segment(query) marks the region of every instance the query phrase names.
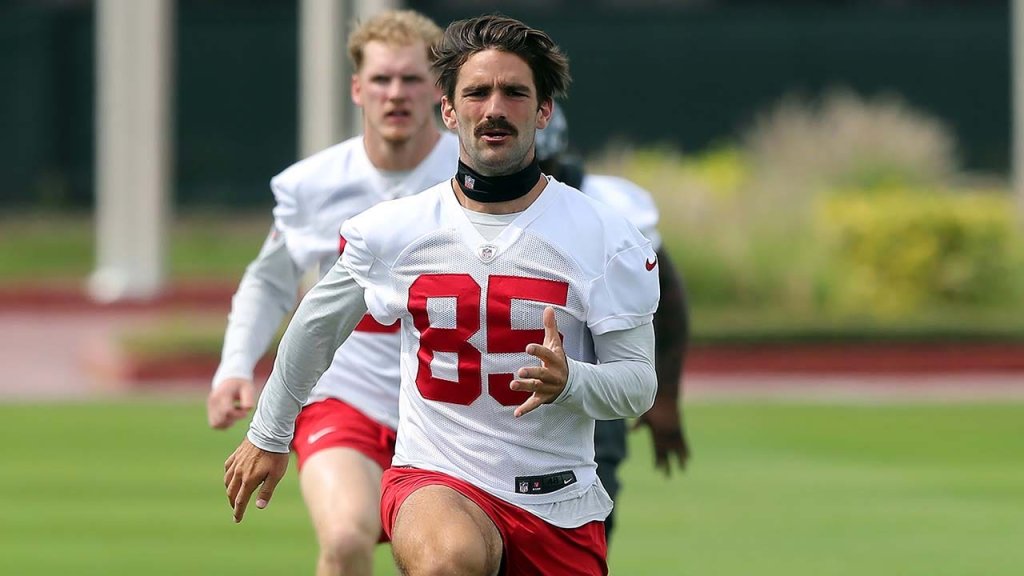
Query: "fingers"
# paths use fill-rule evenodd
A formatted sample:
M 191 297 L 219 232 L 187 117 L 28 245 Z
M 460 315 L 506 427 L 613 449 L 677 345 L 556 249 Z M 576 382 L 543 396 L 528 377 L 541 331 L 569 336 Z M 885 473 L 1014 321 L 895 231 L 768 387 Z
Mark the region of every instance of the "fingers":
M 230 507 L 235 508 L 235 503 L 242 487 L 242 476 L 232 469 L 225 476 L 225 484 L 228 503 Z M 236 515 L 236 522 L 240 521 Z
M 526 349 L 527 353 L 540 359 L 545 366 L 557 363 L 560 358 L 559 354 L 555 350 L 538 344 L 529 344 Z
M 521 405 L 514 410 L 514 417 L 518 418 L 532 411 L 541 405 L 549 403 L 555 400 L 564 388 L 564 384 L 550 383 L 534 378 L 520 378 L 510 383 L 510 389 L 517 391 L 532 393 L 530 397 Z M 524 373 L 528 369 L 521 369 L 520 374 Z M 543 370 L 538 367 L 536 370 Z
M 218 383 L 208 397 L 207 405 L 208 413 L 208 424 L 215 429 L 226 429 L 242 418 L 246 417 L 255 404 L 256 393 L 253 381 L 240 378 L 228 378 Z
M 222 429 L 228 426 L 227 413 L 230 408 L 230 406 L 222 394 L 218 394 L 217 390 L 213 390 L 208 397 L 207 408 L 208 423 L 211 428 L 218 429 Z
M 669 463 L 668 456 L 666 452 L 659 450 L 655 456 L 655 468 L 662 471 L 666 477 L 671 477 L 671 467 Z
M 208 422 L 211 427 L 215 429 L 225 429 L 238 419 L 235 406 L 236 394 L 232 387 L 228 382 L 210 392 L 207 404 L 208 414 Z
M 233 518 L 236 523 L 241 522 L 254 492 L 260 487 L 256 504 L 258 508 L 266 508 L 279 482 L 284 476 L 288 461 L 288 454 L 268 452 L 260 449 L 253 445 L 247 440 L 243 440 L 242 445 L 225 461 L 225 473 L 224 480 L 228 501 L 233 510 Z
M 247 478 L 239 482 L 240 488 L 233 501 L 233 516 L 236 523 L 241 522 L 253 493 L 260 487 L 256 503 L 257 509 L 263 509 L 267 507 L 282 476 L 266 473 Z
M 655 467 L 665 473 L 666 477 L 670 477 L 672 469 L 671 463 L 674 459 L 680 471 L 685 470 L 689 454 L 687 445 L 677 437 L 676 438 L 664 441 L 655 445 Z
M 255 387 L 251 381 L 241 383 L 239 391 L 239 399 L 238 408 L 245 414 L 255 406 Z
M 683 450 L 680 450 L 676 452 L 677 458 L 677 463 L 680 470 L 685 470 L 687 462 L 689 456 L 687 451 Z
M 230 428 L 233 424 L 247 415 L 247 411 L 235 408 L 230 408 L 218 413 L 212 412 L 208 413 L 208 420 L 210 427 L 219 430 L 224 430 Z
M 540 366 L 528 366 L 519 369 L 516 374 L 517 379 L 509 385 L 512 390 L 532 393 L 528 399 L 514 410 L 514 416 L 518 418 L 547 403 L 553 402 L 563 391 L 567 382 L 568 365 L 562 347 L 561 336 L 558 331 L 554 307 L 547 306 L 544 310 L 542 317 L 544 329 L 544 344 L 531 343 L 526 348 L 526 352 L 542 361 Z
M 561 337 L 558 331 L 554 308 L 549 306 L 544 309 L 542 318 L 545 332 L 545 346 L 550 348 L 552 343 L 557 343 L 557 348 L 561 349 Z
M 240 482 L 240 487 L 233 502 L 233 518 L 236 523 L 241 522 L 243 518 L 252 494 L 261 481 L 259 480 L 250 478 Z
M 558 381 L 558 376 L 553 370 L 546 366 L 526 366 L 518 369 L 515 375 L 518 381 L 534 380 L 538 380 L 542 382 L 555 383 Z
M 510 389 L 517 391 L 536 393 L 544 388 L 544 383 L 538 379 L 521 379 L 513 380 L 510 384 Z
M 679 444 L 676 450 L 676 453 L 680 470 L 684 470 L 691 456 L 689 445 L 684 437 L 681 435 Z
M 258 509 L 266 509 L 281 478 L 268 475 L 264 481 L 258 494 L 257 497 L 256 505 Z
M 531 412 L 545 403 L 545 402 L 540 399 L 537 394 L 533 394 L 522 404 L 514 410 L 514 416 L 517 418 Z

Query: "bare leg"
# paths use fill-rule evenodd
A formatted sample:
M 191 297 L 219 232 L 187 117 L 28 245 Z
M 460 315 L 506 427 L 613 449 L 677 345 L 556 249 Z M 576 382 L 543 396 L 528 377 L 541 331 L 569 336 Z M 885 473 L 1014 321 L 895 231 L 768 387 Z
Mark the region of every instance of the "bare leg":
M 310 455 L 299 474 L 302 492 L 318 538 L 320 550 L 316 575 L 321 576 L 371 576 L 374 548 L 378 541 L 381 529 L 380 518 L 381 479 L 382 470 L 375 462 L 355 450 L 347 448 L 329 448 Z
M 444 486 L 426 486 L 415 491 L 404 501 L 398 513 L 392 533 L 392 550 L 398 566 L 404 576 L 492 576 L 497 574 L 501 564 L 502 542 L 499 531 L 490 519 L 475 503 L 451 488 Z

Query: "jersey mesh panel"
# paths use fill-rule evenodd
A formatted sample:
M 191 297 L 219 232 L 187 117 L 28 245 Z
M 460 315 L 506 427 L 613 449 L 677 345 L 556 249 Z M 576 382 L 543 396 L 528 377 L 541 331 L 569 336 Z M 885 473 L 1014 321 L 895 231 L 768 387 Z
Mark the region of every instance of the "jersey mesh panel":
M 555 501 L 575 495 L 576 489 L 561 490 L 554 494 L 522 496 L 515 494 L 514 477 L 544 474 L 570 469 L 578 475 L 584 488 L 593 476 L 593 421 L 557 405 L 546 405 L 518 420 L 511 415 L 516 406 L 502 406 L 487 393 L 488 374 L 511 374 L 521 366 L 537 364 L 535 358 L 525 353 L 487 353 L 487 278 L 494 275 L 550 279 L 568 283 L 567 305 L 556 307 L 556 316 L 567 354 L 577 359 L 593 362 L 593 345 L 585 321 L 586 280 L 574 261 L 535 235 L 524 234 L 487 264 L 481 261 L 454 230 L 438 230 L 407 249 L 393 268 L 399 295 L 407 296 L 410 284 L 420 275 L 441 273 L 470 274 L 482 290 L 479 314 L 480 329 L 468 340 L 482 355 L 479 396 L 467 406 L 423 400 L 415 390 L 407 390 L 400 409 L 406 416 L 395 461 L 453 473 L 510 500 Z M 513 299 L 512 329 L 541 329 L 544 303 Z M 403 386 L 414 386 L 417 371 L 415 331 L 405 310 L 404 330 L 410 331 L 403 340 Z M 427 300 L 435 327 L 449 327 L 455 325 L 454 299 L 432 298 Z M 435 356 L 435 362 L 454 362 L 454 355 Z M 456 366 L 450 365 L 436 372 L 454 373 Z

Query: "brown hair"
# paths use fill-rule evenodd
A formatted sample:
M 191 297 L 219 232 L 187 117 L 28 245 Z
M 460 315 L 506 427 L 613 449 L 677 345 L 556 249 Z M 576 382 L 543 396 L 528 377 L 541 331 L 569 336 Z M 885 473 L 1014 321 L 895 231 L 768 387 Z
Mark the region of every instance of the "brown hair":
M 348 42 L 348 52 L 356 71 L 360 70 L 363 62 L 364 48 L 369 42 L 377 41 L 394 46 L 406 46 L 422 41 L 426 47 L 428 61 L 433 62 L 433 46 L 442 39 L 443 31 L 432 20 L 417 12 L 409 10 L 392 10 L 383 12 L 357 25 L 350 35 Z
M 529 27 L 518 20 L 495 14 L 453 22 L 447 28 L 440 43 L 435 46 L 433 66 L 438 76 L 438 85 L 449 100 L 453 99 L 459 70 L 469 57 L 485 50 L 494 49 L 514 54 L 522 58 L 530 67 L 533 73 L 539 102 L 564 96 L 571 81 L 568 66 L 568 58 L 546 33 Z

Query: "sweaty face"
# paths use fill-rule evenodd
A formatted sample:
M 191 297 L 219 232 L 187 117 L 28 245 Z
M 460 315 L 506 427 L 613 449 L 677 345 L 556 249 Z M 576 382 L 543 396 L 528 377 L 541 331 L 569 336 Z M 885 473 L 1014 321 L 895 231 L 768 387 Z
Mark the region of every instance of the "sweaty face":
M 470 56 L 460 69 L 456 83 L 453 100 L 442 97 L 442 115 L 447 128 L 458 131 L 462 160 L 480 173 L 486 175 L 510 174 L 524 167 L 533 157 L 535 130 L 545 128 L 551 112 L 551 102 L 547 101 L 538 108 L 538 98 L 532 72 L 528 64 L 517 55 L 496 50 L 486 50 Z
M 440 98 L 439 90 L 435 86 L 426 53 L 426 46 L 421 42 L 403 46 L 395 46 L 372 40 L 365 46 L 362 68 L 352 77 L 352 97 L 354 102 L 362 108 L 364 117 L 364 132 L 367 137 L 397 143 L 408 141 L 432 121 L 433 108 Z

